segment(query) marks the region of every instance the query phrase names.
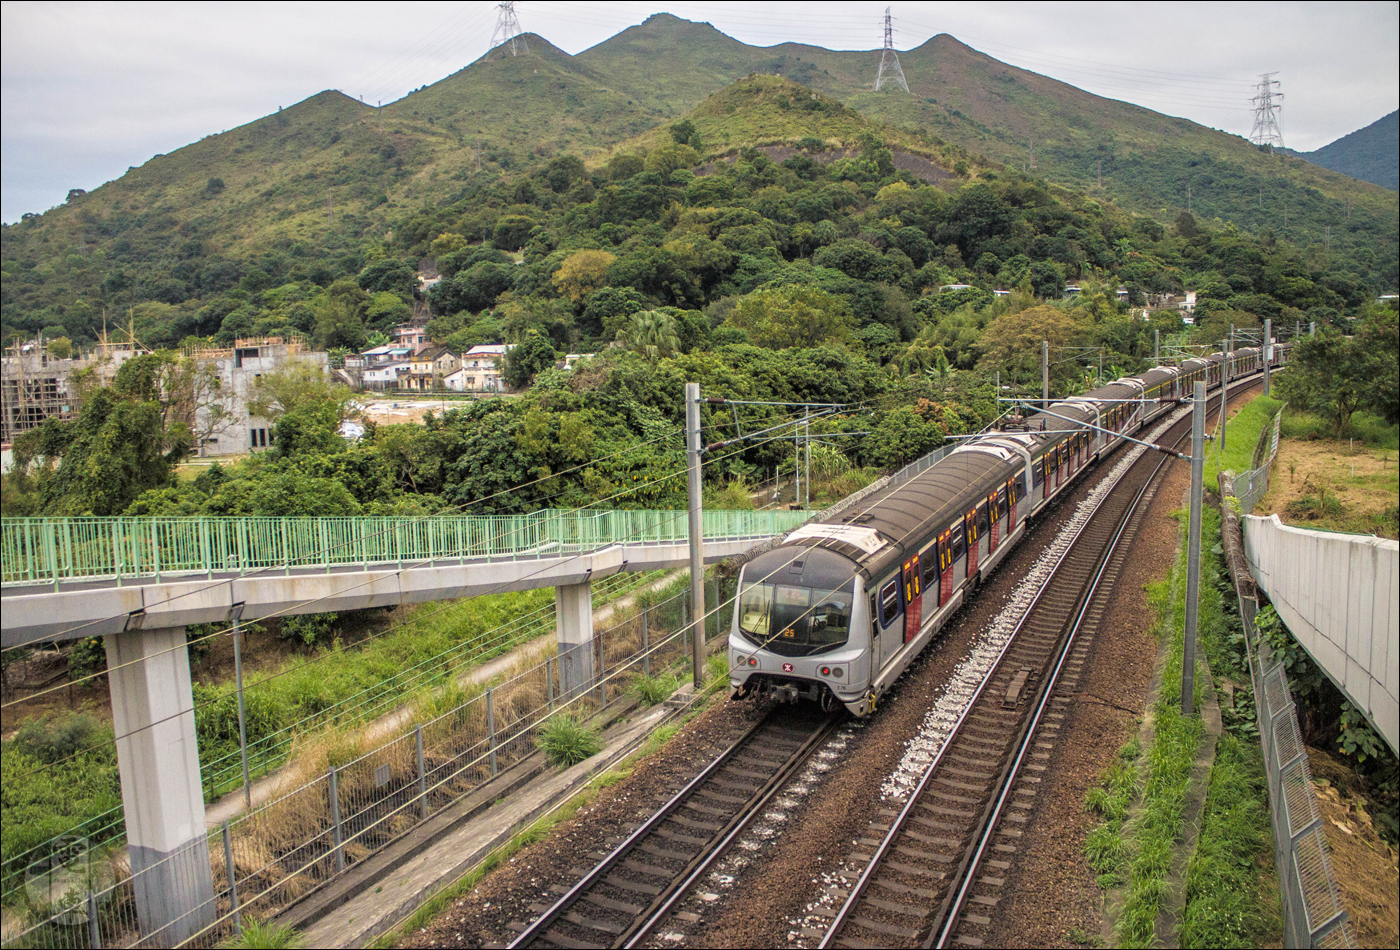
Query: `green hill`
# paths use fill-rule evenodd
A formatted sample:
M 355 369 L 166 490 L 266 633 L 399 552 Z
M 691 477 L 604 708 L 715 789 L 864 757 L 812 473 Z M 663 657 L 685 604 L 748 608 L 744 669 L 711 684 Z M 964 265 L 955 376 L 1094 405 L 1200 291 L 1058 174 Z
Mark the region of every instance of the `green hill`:
M 1371 182 L 1393 191 L 1400 190 L 1400 110 L 1392 112 L 1366 127 L 1351 133 L 1317 150 L 1307 153 L 1289 152 L 1312 163 L 1360 180 Z
M 328 90 L 272 115 L 153 159 L 88 194 L 75 193 L 65 205 L 3 229 L 3 318 L 5 335 L 45 329 L 91 340 L 107 317 L 147 301 L 177 310 L 187 332 L 210 332 L 194 314 L 207 299 L 242 284 L 248 291 L 301 279 L 324 284 L 396 249 L 395 224 L 426 208 L 446 208 L 491 182 L 536 168 L 564 153 L 580 156 L 596 169 L 615 148 L 649 148 L 666 141 L 669 124 L 691 112 L 708 160 L 746 145 L 788 143 L 813 137 L 850 148 L 861 131 L 874 131 L 902 151 L 950 169 L 962 159 L 972 171 L 1011 166 L 1052 183 L 1170 223 L 1184 210 L 1319 249 L 1326 239 L 1360 277 L 1385 290 L 1397 284 L 1397 194 L 1293 157 L 1262 151 L 1240 138 L 1092 94 L 987 57 L 946 35 L 900 55 L 913 94 L 871 91 L 878 55 L 785 43 L 771 48 L 750 47 L 706 25 L 662 14 L 573 57 L 531 34 L 528 55 L 492 54 L 379 110 Z M 810 91 L 768 90 L 771 109 L 743 114 L 723 90 L 754 73 L 781 75 Z

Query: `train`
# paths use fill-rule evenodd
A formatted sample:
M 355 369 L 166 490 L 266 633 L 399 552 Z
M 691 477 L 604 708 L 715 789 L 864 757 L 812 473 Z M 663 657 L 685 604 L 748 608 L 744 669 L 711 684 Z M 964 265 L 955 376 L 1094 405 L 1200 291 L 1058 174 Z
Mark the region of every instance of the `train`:
M 856 718 L 870 715 L 901 674 L 927 646 L 977 586 L 1023 538 L 1030 522 L 1061 498 L 1087 469 L 1192 395 L 1194 382 L 1204 379 L 1208 389 L 1262 372 L 1266 354 L 1271 367 L 1285 364 L 1290 344 L 1277 344 L 1202 357 L 1117 380 L 1085 394 L 1064 399 L 970 439 L 927 468 L 789 533 L 780 544 L 748 560 L 740 571 L 728 639 L 731 697 L 786 702 L 815 702 L 830 710 L 842 705 Z

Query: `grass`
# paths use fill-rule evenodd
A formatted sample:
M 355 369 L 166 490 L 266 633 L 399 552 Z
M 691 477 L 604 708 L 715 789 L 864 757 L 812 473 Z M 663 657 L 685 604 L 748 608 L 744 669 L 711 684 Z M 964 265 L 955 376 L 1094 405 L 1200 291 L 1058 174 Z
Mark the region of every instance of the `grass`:
M 1282 401 L 1269 397 L 1257 396 L 1245 405 L 1226 423 L 1226 452 L 1220 452 L 1218 438 L 1207 447 L 1205 466 L 1205 485 L 1218 487 L 1218 475 L 1224 471 L 1233 471 L 1237 476 L 1253 467 L 1252 459 L 1261 431 L 1272 419 L 1274 414 L 1284 405 Z M 1214 427 L 1216 421 L 1213 416 L 1208 422 L 1208 428 Z
M 1218 681 L 1237 680 L 1233 703 L 1221 705 L 1226 733 L 1219 739 L 1197 845 L 1187 867 L 1186 902 L 1178 938 L 1181 946 L 1257 946 L 1277 938 L 1278 911 L 1270 889 L 1272 859 L 1267 796 L 1240 627 L 1234 609 L 1232 590 L 1219 553 L 1220 515 L 1209 507 L 1203 511 L 1201 580 L 1198 605 L 1198 646 Z M 1136 739 L 1126 744 L 1086 798 L 1085 807 L 1103 820 L 1086 838 L 1085 853 L 1103 888 L 1123 886 L 1123 900 L 1115 928 L 1118 946 L 1143 948 L 1157 943 L 1156 923 L 1169 894 L 1176 844 L 1183 835 L 1183 816 L 1194 758 L 1206 730 L 1199 717 L 1183 717 L 1180 706 L 1185 575 L 1184 548 L 1167 579 L 1148 586 L 1157 635 L 1170 637 L 1162 688 L 1153 708 L 1153 736 L 1145 751 Z M 1197 675 L 1194 704 L 1199 710 L 1203 693 L 1202 677 Z
M 1277 938 L 1279 913 L 1271 868 L 1272 845 L 1267 798 L 1267 782 L 1258 743 L 1226 733 L 1219 741 L 1197 848 L 1188 865 L 1186 881 L 1186 905 L 1179 933 L 1181 947 L 1266 947 Z
M 232 939 L 222 942 L 219 946 L 236 950 L 284 950 L 284 948 L 300 948 L 306 946 L 304 936 L 289 926 L 279 926 L 252 918 L 244 920 L 242 933 Z
M 629 682 L 628 691 L 639 704 L 649 707 L 665 701 L 677 688 L 679 684 L 678 678 L 673 674 L 668 672 L 653 676 L 637 673 Z
M 552 765 L 559 767 L 569 767 L 585 760 L 603 749 L 604 743 L 599 733 L 583 724 L 572 715 L 559 715 L 552 718 L 545 726 L 537 740 L 537 745 Z

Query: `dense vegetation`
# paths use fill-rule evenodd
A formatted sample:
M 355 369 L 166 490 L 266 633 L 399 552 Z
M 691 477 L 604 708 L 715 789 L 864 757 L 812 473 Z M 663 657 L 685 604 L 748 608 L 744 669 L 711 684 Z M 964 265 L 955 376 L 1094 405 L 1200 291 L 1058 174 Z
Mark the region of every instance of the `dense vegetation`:
M 336 429 L 352 408 L 348 393 L 295 375 L 265 378 L 257 398 L 276 421 L 274 451 L 181 484 L 173 468 L 188 448 L 192 372 L 172 355 L 143 357 L 87 404 L 74 422 L 53 422 L 17 445 L 17 458 L 43 462 L 7 487 L 6 512 L 189 514 L 427 513 L 482 502 L 475 510 L 518 511 L 601 502 L 624 507 L 675 507 L 681 503 L 681 385 L 697 379 L 708 396 L 848 405 L 850 411 L 818 421 L 815 432 L 868 432 L 820 449 L 834 468 L 895 465 L 993 417 L 992 377 L 1035 389 L 1041 339 L 1055 346 L 1054 388 L 1065 393 L 1149 364 L 1155 330 L 1186 338 L 1176 311 L 1131 316 L 1143 296 L 1197 288 L 1195 340 L 1210 345 L 1269 316 L 1280 328 L 1313 321 L 1344 328 L 1370 309 L 1367 279 L 1312 250 L 1180 215 L 1169 227 L 1014 172 L 983 169 L 974 177 L 904 170 L 878 125 L 786 80 L 759 76 L 728 89 L 645 150 L 621 151 L 595 170 L 567 155 L 507 179 L 473 183 L 456 202 L 402 216 L 388 241 L 369 243 L 343 263 L 352 273 L 319 282 L 282 259 L 206 299 L 135 307 L 136 335 L 149 345 L 174 346 L 188 332 L 228 341 L 238 336 L 301 331 L 328 347 L 358 347 L 405 316 L 416 291 L 415 262 L 430 257 L 444 277 L 428 295 L 431 337 L 456 346 L 513 340 L 505 376 L 528 395 L 452 409 L 420 426 L 373 426 L 360 442 L 347 445 Z M 796 110 L 830 137 L 808 137 L 780 161 L 746 146 L 730 160 L 701 167 L 696 146 L 722 129 L 778 125 Z M 713 485 L 766 474 L 791 459 L 791 445 L 764 440 L 717 456 L 706 471 Z M 752 430 L 790 411 L 753 408 L 708 416 L 719 436 Z M 552 366 L 567 351 L 599 351 L 567 372 Z M 1084 290 L 1062 299 L 1071 280 Z
M 574 58 L 533 36 L 528 57 L 491 56 L 379 110 L 332 91 L 152 160 L 88 194 L 75 190 L 64 205 L 3 229 L 3 336 L 40 332 L 88 344 L 109 324 L 135 317 L 139 338 L 151 345 L 218 333 L 232 311 L 251 316 L 247 298 L 296 282 L 279 303 L 304 327 L 316 327 L 316 296 L 383 256 L 402 257 L 422 243 L 398 225 L 428 208 L 435 214 L 487 189 L 513 190 L 522 172 L 537 172 L 571 154 L 587 159 L 593 179 L 614 151 L 663 145 L 673 119 L 691 112 L 698 134 L 684 142 L 702 162 L 735 155 L 743 145 L 793 148 L 806 137 L 844 148 L 857 146 L 857 114 L 884 124 L 869 126 L 891 146 L 898 166 L 969 174 L 1015 168 L 1135 213 L 1170 222 L 1188 205 L 1210 231 L 1227 226 L 1293 243 L 1320 268 L 1347 272 L 1369 290 L 1394 290 L 1398 282 L 1396 195 L 1290 156 L 1261 152 L 1242 139 L 1097 96 L 993 60 L 944 35 L 902 55 L 914 95 L 869 92 L 876 60 L 868 54 L 787 44 L 767 49 L 746 46 L 706 26 L 659 14 Z M 749 74 L 776 74 L 802 82 L 779 93 L 784 109 L 754 112 L 725 87 Z M 362 315 L 367 332 L 393 322 L 397 306 L 378 295 Z M 537 214 L 525 210 L 514 226 L 537 223 Z M 354 335 L 321 339 L 351 345 Z M 692 156 L 674 151 L 670 166 Z

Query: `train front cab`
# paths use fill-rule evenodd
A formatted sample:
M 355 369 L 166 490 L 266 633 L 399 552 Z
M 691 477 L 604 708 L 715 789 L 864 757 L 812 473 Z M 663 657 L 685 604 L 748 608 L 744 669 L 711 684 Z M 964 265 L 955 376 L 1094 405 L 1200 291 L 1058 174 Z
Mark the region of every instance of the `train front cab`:
M 786 701 L 812 700 L 829 709 L 838 701 L 853 711 L 862 708 L 870 671 L 868 634 L 869 620 L 864 605 L 862 581 L 851 558 L 823 547 L 795 544 L 781 546 L 750 561 L 741 570 L 729 641 L 730 686 L 736 698 L 750 695 Z

